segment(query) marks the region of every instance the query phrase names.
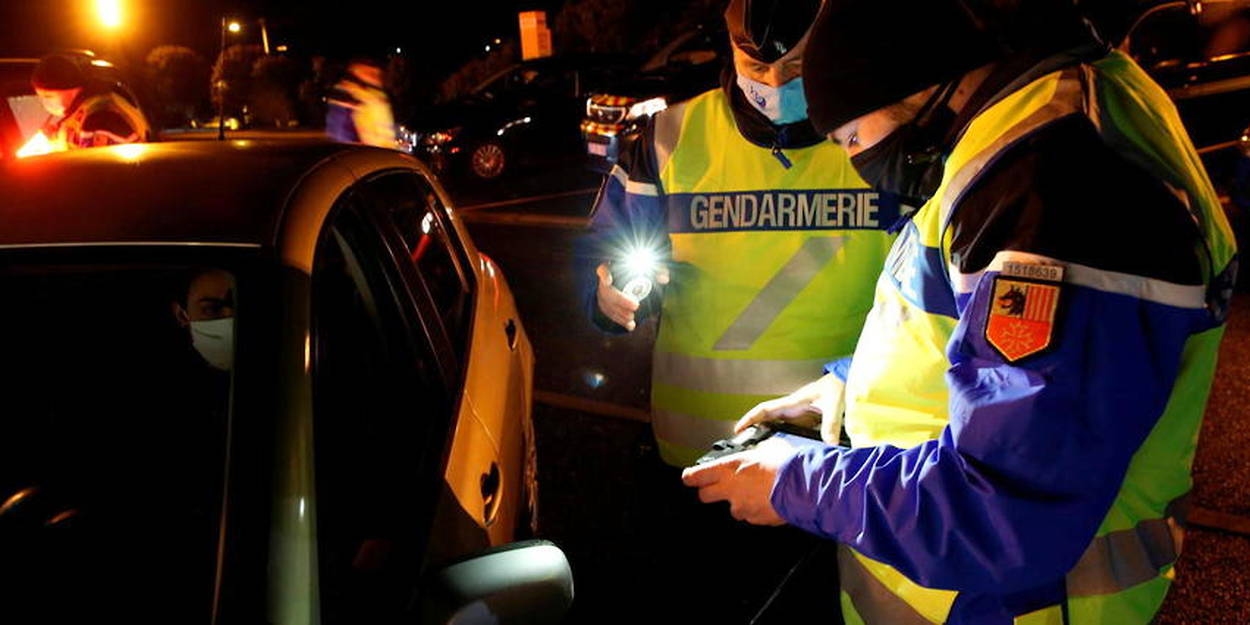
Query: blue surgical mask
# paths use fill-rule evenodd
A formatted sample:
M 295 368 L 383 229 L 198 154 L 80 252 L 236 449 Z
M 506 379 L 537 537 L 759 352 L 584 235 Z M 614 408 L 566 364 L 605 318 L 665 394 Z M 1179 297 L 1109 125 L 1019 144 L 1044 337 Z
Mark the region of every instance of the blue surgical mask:
M 739 74 L 737 78 L 737 84 L 748 101 L 775 125 L 791 124 L 808 118 L 807 107 L 801 78 L 794 79 L 778 87 L 768 85 Z

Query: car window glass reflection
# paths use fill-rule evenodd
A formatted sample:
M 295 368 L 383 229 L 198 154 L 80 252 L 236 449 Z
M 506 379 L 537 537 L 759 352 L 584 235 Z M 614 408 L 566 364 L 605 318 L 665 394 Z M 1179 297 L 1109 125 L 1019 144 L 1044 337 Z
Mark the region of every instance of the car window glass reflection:
M 408 175 L 397 175 L 383 178 L 371 183 L 371 196 L 390 216 L 404 240 L 409 259 L 413 262 L 425 281 L 433 301 L 456 348 L 462 352 L 468 342 L 470 299 L 468 284 L 457 261 L 458 254 L 453 242 L 455 234 L 447 229 L 445 213 L 438 196 L 418 179 Z
M 0 552 L 4 554 L 5 596 L 38 608 L 42 622 L 97 621 L 103 615 L 125 615 L 126 621 L 207 622 L 211 607 L 224 458 L 226 423 L 234 353 L 235 275 L 221 269 L 159 266 L 7 265 L 0 273 L 6 304 L 0 308 L 0 395 L 5 399 L 0 435 L 6 446 L 0 457 Z
M 437 388 L 432 357 L 425 349 L 410 349 L 400 310 L 380 262 L 382 243 L 362 222 L 343 215 L 333 234 L 319 246 L 313 274 L 313 398 L 321 618 L 326 625 L 400 621 L 406 618 L 423 555 L 425 535 L 419 532 L 432 514 L 428 499 L 420 496 L 435 476 L 422 473 L 422 450 L 439 437 L 429 438 L 426 433 L 449 418 Z

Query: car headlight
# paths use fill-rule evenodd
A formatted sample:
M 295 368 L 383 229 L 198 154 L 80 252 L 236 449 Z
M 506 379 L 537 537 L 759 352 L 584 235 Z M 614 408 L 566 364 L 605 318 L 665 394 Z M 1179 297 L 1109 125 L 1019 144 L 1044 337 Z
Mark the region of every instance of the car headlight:
M 667 102 L 665 98 L 661 97 L 656 97 L 635 103 L 629 107 L 627 118 L 633 120 L 651 116 L 667 108 Z
M 423 142 L 432 145 L 443 145 L 452 141 L 459 133 L 463 128 L 457 127 L 440 131 L 430 133 L 424 137 Z

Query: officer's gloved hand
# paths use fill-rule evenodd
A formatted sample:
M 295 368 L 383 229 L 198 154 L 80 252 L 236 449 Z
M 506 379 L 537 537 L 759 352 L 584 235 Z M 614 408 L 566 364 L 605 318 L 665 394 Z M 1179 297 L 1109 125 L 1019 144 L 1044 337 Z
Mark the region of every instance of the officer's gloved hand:
M 633 331 L 637 325 L 635 317 L 640 305 L 638 300 L 614 287 L 612 273 L 607 263 L 599 265 L 595 270 L 598 277 L 597 304 L 600 312 L 608 318 L 619 325 L 627 331 Z M 655 279 L 656 283 L 663 285 L 668 283 L 670 279 L 668 269 L 661 268 L 656 271 Z
M 830 373 L 786 396 L 759 403 L 742 417 L 735 425 L 735 434 L 759 422 L 783 420 L 810 427 L 819 425 L 822 439 L 826 444 L 837 445 L 840 437 L 844 404 L 845 385 L 841 379 Z

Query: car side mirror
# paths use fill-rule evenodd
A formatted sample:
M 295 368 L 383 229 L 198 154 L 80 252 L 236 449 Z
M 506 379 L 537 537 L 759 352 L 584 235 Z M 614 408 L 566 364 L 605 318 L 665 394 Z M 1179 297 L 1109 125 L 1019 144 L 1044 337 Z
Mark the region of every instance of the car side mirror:
M 572 572 L 565 554 L 550 541 L 532 540 L 507 545 L 480 553 L 446 567 L 435 573 L 427 586 L 423 612 L 423 623 L 464 625 L 487 624 L 560 624 L 572 604 L 574 594 Z

